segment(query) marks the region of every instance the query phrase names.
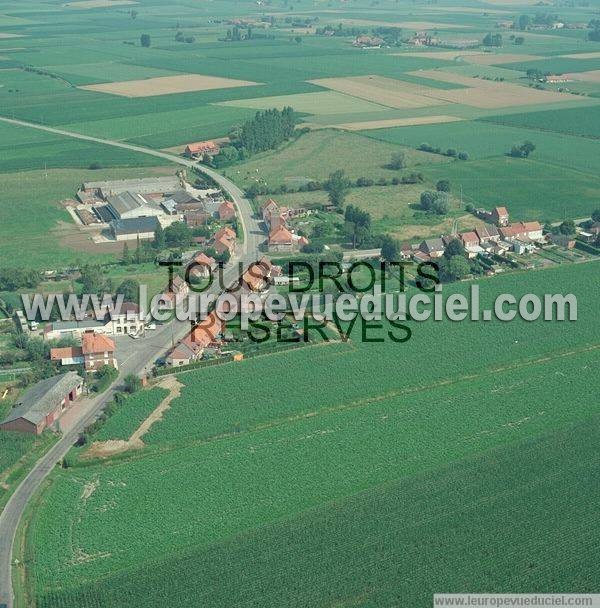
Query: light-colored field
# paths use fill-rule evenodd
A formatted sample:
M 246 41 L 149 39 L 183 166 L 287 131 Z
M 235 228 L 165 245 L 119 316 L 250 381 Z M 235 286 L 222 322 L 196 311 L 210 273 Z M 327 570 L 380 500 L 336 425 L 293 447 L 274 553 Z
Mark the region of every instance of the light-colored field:
M 592 71 L 574 73 L 567 75 L 574 80 L 595 83 L 600 83 L 600 70 L 590 70 Z
M 440 115 L 436 116 L 428 116 L 405 118 L 388 119 L 368 121 L 363 121 L 331 125 L 336 128 L 352 131 L 358 131 L 374 129 L 379 129 L 397 127 L 422 125 L 454 122 L 462 120 L 462 118 L 448 115 Z
M 538 55 L 518 54 L 514 54 L 508 53 L 504 54 L 484 53 L 475 53 L 468 56 L 466 61 L 480 65 L 486 65 L 491 66 L 501 64 L 506 64 L 538 60 L 544 59 L 544 57 Z
M 238 100 L 223 102 L 216 105 L 258 109 L 279 108 L 290 106 L 299 112 L 320 115 L 385 111 L 386 108 L 367 100 L 333 91 L 319 92 Z
M 159 77 L 139 80 L 124 81 L 82 86 L 83 89 L 127 97 L 144 97 L 189 92 L 250 86 L 258 84 L 256 82 L 209 76 L 205 76 L 197 74 L 184 74 L 185 75 Z
M 419 108 L 431 106 L 442 105 L 447 102 L 432 95 L 438 90 L 427 87 L 390 78 L 373 75 L 343 78 L 330 78 L 320 79 L 309 81 L 314 84 L 369 101 L 397 109 L 411 108 Z
M 19 38 L 23 37 L 22 35 L 11 33 L 4 32 L 0 32 L 0 39 L 6 39 Z
M 525 87 L 511 83 L 491 81 L 460 75 L 452 72 L 433 70 L 419 70 L 411 75 L 462 85 L 470 88 L 443 90 L 435 90 L 435 97 L 449 102 L 485 109 L 490 109 L 506 107 L 515 107 L 538 104 L 551 103 L 563 101 L 584 100 L 583 98 L 562 93 Z
M 137 0 L 78 0 L 80 1 L 69 2 L 62 5 L 63 7 L 81 9 L 86 9 L 103 8 L 115 6 L 137 4 Z
M 595 59 L 600 58 L 600 51 L 594 51 L 596 52 L 578 53 L 559 55 L 563 58 L 578 59 Z
M 428 30 L 451 29 L 466 29 L 470 26 L 426 21 L 407 21 L 391 22 L 368 19 L 342 19 L 340 20 L 343 24 L 350 25 L 381 26 L 388 27 L 398 27 L 410 30 Z
M 480 55 L 482 51 L 472 50 L 447 50 L 445 51 L 436 51 L 430 52 L 426 51 L 420 52 L 414 52 L 412 51 L 408 52 L 394 53 L 391 55 L 400 56 L 404 56 L 436 59 L 452 61 L 460 57 L 475 56 Z

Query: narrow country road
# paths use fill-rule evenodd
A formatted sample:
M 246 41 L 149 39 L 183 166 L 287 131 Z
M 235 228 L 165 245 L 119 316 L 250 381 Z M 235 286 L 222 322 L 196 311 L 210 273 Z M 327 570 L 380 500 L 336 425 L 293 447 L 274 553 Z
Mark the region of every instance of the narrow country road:
M 180 339 L 189 329 L 189 322 L 175 321 L 158 329 L 150 338 L 139 341 L 139 349 L 121 365 L 119 377 L 105 393 L 87 402 L 69 429 L 50 450 L 39 459 L 10 498 L 0 516 L 0 608 L 13 608 L 12 571 L 12 554 L 16 531 L 26 506 L 43 481 L 74 444 L 82 430 L 92 422 L 118 389 L 123 377 L 132 373 L 142 375 L 170 346 L 173 338 Z M 160 158 L 173 163 L 196 169 L 210 177 L 232 196 L 244 233 L 243 245 L 224 274 L 225 282 L 232 282 L 236 277 L 239 264 L 247 265 L 260 257 L 259 248 L 264 238 L 259 221 L 254 217 L 251 205 L 242 192 L 234 183 L 214 170 L 187 159 L 171 154 L 122 142 L 103 139 L 23 121 L 0 117 L 0 121 L 23 127 L 36 129 L 68 137 L 125 149 Z

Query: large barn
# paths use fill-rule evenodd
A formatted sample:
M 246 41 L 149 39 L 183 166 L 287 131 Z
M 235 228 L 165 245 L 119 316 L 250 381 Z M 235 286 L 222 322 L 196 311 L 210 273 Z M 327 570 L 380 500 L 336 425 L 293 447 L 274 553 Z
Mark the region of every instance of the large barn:
M 70 372 L 40 381 L 25 391 L 17 401 L 7 417 L 0 425 L 0 430 L 17 431 L 39 435 L 47 428 L 52 427 L 64 412 L 69 409 L 74 401 L 82 393 L 83 379 L 75 372 Z

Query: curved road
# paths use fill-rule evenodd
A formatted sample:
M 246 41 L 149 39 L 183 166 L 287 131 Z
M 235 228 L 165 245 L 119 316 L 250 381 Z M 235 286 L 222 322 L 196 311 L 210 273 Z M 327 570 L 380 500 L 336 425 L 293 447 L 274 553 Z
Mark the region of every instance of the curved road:
M 16 531 L 26 506 L 43 481 L 74 444 L 82 430 L 95 419 L 99 412 L 112 397 L 120 382 L 119 377 L 105 393 L 83 404 L 79 416 L 54 446 L 39 459 L 12 495 L 0 516 L 0 608 L 4 602 L 8 608 L 13 608 L 12 573 L 12 554 Z M 28 128 L 32 128 L 63 136 L 126 149 L 160 158 L 190 168 L 196 168 L 210 177 L 231 195 L 243 227 L 244 241 L 242 249 L 232 261 L 246 265 L 259 258 L 259 245 L 265 239 L 258 220 L 254 218 L 251 206 L 241 190 L 230 180 L 211 169 L 175 155 L 122 142 L 103 139 L 23 121 L 0 117 L 0 121 Z M 152 337 L 139 341 L 140 348 L 121 365 L 120 378 L 132 373 L 140 374 L 170 347 L 173 337 L 180 338 L 189 330 L 189 323 L 175 321 L 154 332 Z M 237 277 L 237 264 L 233 264 L 223 273 L 227 282 Z

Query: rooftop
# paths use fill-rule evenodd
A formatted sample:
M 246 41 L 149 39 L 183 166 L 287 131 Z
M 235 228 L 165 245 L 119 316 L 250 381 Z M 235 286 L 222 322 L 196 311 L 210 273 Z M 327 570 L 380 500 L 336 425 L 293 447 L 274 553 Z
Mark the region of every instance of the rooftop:
M 116 235 L 128 234 L 147 233 L 155 231 L 159 223 L 158 219 L 154 216 L 149 217 L 129 218 L 111 221 L 110 225 Z
M 56 408 L 69 392 L 82 384 L 83 380 L 76 372 L 69 372 L 40 381 L 32 386 L 23 393 L 3 423 L 10 422 L 22 418 L 36 425 L 43 421 L 48 414 Z

